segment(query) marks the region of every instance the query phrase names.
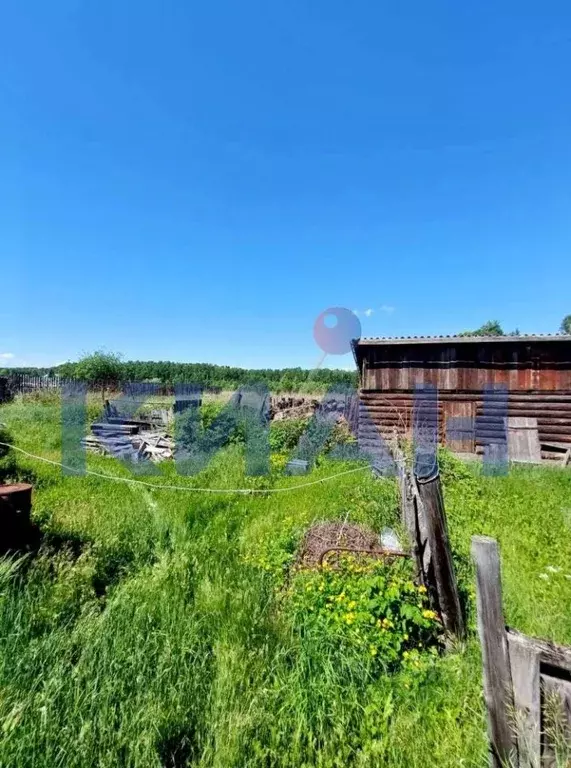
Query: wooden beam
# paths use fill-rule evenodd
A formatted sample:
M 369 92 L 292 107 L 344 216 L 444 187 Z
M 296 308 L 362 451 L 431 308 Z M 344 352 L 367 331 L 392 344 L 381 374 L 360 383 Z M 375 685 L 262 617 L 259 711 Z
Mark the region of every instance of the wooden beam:
M 483 666 L 484 697 L 486 702 L 491 755 L 491 765 L 495 768 L 505 768 L 506 765 L 517 764 L 517 751 L 515 734 L 511 725 L 514 709 L 514 701 L 507 635 L 503 613 L 500 558 L 498 543 L 489 537 L 473 536 L 471 551 L 476 567 L 477 606 L 478 629 L 482 651 Z
M 438 471 L 430 477 L 421 479 L 417 477 L 415 482 L 418 504 L 418 515 L 424 520 L 430 552 L 433 590 L 442 620 L 445 629 L 460 638 L 465 635 L 465 625 L 461 607 L 449 541 L 440 476 Z

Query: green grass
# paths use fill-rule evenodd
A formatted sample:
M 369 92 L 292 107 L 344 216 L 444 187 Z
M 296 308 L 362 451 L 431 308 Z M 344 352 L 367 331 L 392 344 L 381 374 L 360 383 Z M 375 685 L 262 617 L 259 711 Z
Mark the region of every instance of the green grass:
M 506 478 L 484 478 L 445 455 L 443 464 L 449 527 L 462 588 L 468 599 L 470 623 L 469 641 L 431 663 L 417 680 L 404 671 L 383 674 L 359 648 L 338 641 L 320 624 L 305 623 L 287 609 L 282 579 L 300 536 L 314 520 L 345 519 L 373 526 L 398 525 L 398 501 L 394 480 L 374 480 L 365 470 L 305 489 L 271 495 L 214 495 L 147 489 L 93 478 L 61 477 L 56 468 L 18 456 L 19 472 L 34 481 L 34 515 L 48 538 L 41 556 L 3 564 L 0 573 L 0 766 L 133 767 L 177 766 L 256 767 L 400 766 L 407 768 L 485 766 L 487 757 L 479 649 L 474 633 L 473 575 L 469 559 L 470 535 L 483 532 L 499 539 L 502 549 L 506 620 L 518 629 L 570 644 L 571 547 L 564 509 L 571 504 L 571 472 L 519 469 Z M 0 408 L 0 418 L 21 448 L 58 460 L 61 442 L 57 404 L 17 402 Z M 178 477 L 167 464 L 151 482 L 170 482 L 185 486 L 278 488 L 305 482 L 306 478 L 284 478 L 277 469 L 284 461 L 276 456 L 270 477 L 246 478 L 239 445 L 221 452 L 198 477 Z M 128 476 L 127 470 L 115 460 L 89 456 L 90 469 Z M 324 459 L 308 479 L 324 477 L 355 465 Z

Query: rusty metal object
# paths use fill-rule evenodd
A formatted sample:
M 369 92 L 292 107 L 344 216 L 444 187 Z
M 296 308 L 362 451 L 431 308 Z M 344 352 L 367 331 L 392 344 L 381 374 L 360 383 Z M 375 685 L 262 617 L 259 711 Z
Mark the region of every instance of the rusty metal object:
M 383 558 L 388 559 L 394 557 L 410 558 L 411 557 L 410 553 L 398 550 L 391 550 L 380 547 L 371 549 L 369 549 L 358 547 L 343 547 L 335 546 L 327 549 L 322 552 L 319 558 L 319 566 L 322 567 L 324 559 L 330 552 L 344 552 L 362 554 L 370 557 Z

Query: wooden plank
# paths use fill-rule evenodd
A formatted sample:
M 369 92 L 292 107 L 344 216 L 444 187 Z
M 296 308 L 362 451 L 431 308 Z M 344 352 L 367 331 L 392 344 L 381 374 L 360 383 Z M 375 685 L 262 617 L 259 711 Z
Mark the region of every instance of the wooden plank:
M 495 540 L 487 537 L 473 536 L 471 551 L 476 567 L 477 606 L 478 629 L 482 651 L 483 663 L 484 696 L 487 710 L 491 757 L 491 763 L 494 768 L 502 768 L 517 756 L 517 746 L 510 720 L 514 706 L 511 671 L 507 636 L 503 613 L 500 559 L 498 545 Z
M 539 655 L 540 662 L 545 665 L 560 668 L 567 672 L 571 675 L 571 648 L 553 643 L 547 640 L 529 637 L 513 629 L 509 629 L 508 634 L 509 644 L 518 643 L 534 649 Z
M 476 407 L 474 402 L 466 401 L 451 401 L 444 403 L 444 413 L 446 444 L 451 446 L 455 451 L 472 453 L 475 449 L 474 435 L 475 427 L 475 413 Z
M 541 747 L 541 704 L 540 681 L 540 659 L 538 649 L 528 642 L 526 637 L 509 631 L 507 634 L 515 711 L 515 726 L 520 766 L 533 766 L 538 764 Z
M 558 768 L 561 763 L 557 764 L 552 722 L 556 717 L 559 721 L 560 738 L 567 741 L 571 752 L 571 648 L 554 644 L 548 641 L 529 637 L 510 629 L 507 634 L 512 674 L 514 696 L 518 725 L 518 743 L 521 765 L 540 766 L 544 768 Z
M 415 488 L 418 502 L 417 511 L 418 517 L 424 520 L 430 552 L 433 583 L 428 585 L 432 590 L 445 629 L 458 637 L 465 636 L 465 624 L 460 602 L 457 584 L 449 542 L 442 490 L 439 471 L 427 478 L 416 478 Z
M 519 417 L 508 417 L 507 422 L 508 444 L 508 454 L 509 460 L 530 463 L 541 463 L 541 447 L 539 437 L 537 418 Z

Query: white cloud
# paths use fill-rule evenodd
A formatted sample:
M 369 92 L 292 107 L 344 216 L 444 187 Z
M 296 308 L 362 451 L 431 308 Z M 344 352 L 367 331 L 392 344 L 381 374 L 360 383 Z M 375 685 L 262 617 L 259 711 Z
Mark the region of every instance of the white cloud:
M 354 309 L 352 310 L 351 310 L 353 314 L 358 315 L 360 314 L 359 310 L 355 309 Z
M 374 312 L 374 310 L 370 308 L 369 308 L 365 310 L 364 313 L 366 317 L 370 317 Z
M 15 356 L 13 353 L 9 352 L 3 352 L 5 353 L 0 353 L 0 359 L 9 360 L 14 358 Z
M 396 309 L 392 306 L 386 305 L 382 305 L 379 310 L 388 314 L 391 314 Z

